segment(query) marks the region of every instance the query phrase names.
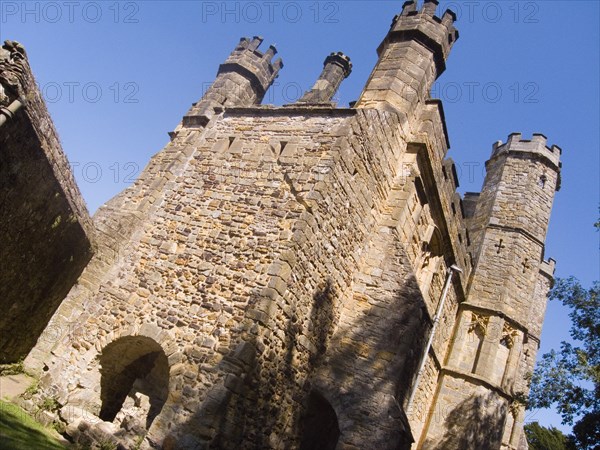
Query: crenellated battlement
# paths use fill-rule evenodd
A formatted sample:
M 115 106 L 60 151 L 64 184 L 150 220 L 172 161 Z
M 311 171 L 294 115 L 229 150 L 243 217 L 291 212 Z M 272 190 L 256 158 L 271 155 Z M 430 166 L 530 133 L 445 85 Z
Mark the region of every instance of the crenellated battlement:
M 437 8 L 440 2 L 436 0 L 426 0 L 423 5 L 420 11 L 417 8 L 417 2 L 414 0 L 408 0 L 403 5 L 401 14 L 395 16 L 392 23 L 392 28 L 401 16 L 414 16 L 419 14 L 431 16 L 434 20 L 442 23 L 446 25 L 453 24 L 456 20 L 456 14 L 449 9 L 445 11 L 441 19 L 436 14 Z
M 241 38 L 239 42 L 224 63 L 219 66 L 216 79 L 212 85 L 206 92 L 200 101 L 194 104 L 183 120 L 183 126 L 192 127 L 204 127 L 214 115 L 216 110 L 226 107 L 242 107 L 260 104 L 266 92 L 276 78 L 283 65 L 281 58 L 272 63 L 272 59 L 277 52 L 275 47 L 271 45 L 264 53 L 258 50 L 263 41 L 263 37 L 255 36 L 251 39 L 246 37 Z
M 562 153 L 562 149 L 556 145 L 548 145 L 546 136 L 540 133 L 534 133 L 531 139 L 523 139 L 522 134 L 517 132 L 510 134 L 506 143 L 499 141 L 493 144 L 491 159 L 507 152 L 517 152 L 537 154 L 546 158 L 551 164 L 555 170 L 560 171 L 561 166 L 560 157 Z
M 554 276 L 556 267 L 556 262 L 554 259 L 550 258 L 547 260 L 543 260 L 540 264 L 539 270 L 541 274 L 545 275 L 547 277 L 552 280 L 554 280 Z
M 418 11 L 416 1 L 412 0 L 404 3 L 402 12 L 393 19 L 388 35 L 378 50 L 380 55 L 387 40 L 416 40 L 431 50 L 434 54 L 439 76 L 445 69 L 445 60 L 448 56 L 453 45 L 459 36 L 458 30 L 453 26 L 456 19 L 456 14 L 450 10 L 446 10 L 441 18 L 435 15 L 439 2 L 435 0 L 426 0 L 422 8 Z
M 258 50 L 258 49 L 264 40 L 264 38 L 260 36 L 255 36 L 251 39 L 246 37 L 241 37 L 240 41 L 236 47 L 233 51 L 228 60 L 234 59 L 234 55 L 241 55 L 248 51 L 252 52 L 255 56 L 268 62 L 270 62 L 274 55 L 277 54 L 277 50 L 275 46 L 270 45 L 266 52 L 262 52 Z
M 353 66 L 351 61 L 349 57 L 342 52 L 333 52 L 324 60 L 324 67 L 330 64 L 334 64 L 339 66 L 343 69 L 345 77 L 348 77 L 352 71 Z
M 264 53 L 258 50 L 264 39 L 259 36 L 255 36 L 251 39 L 244 36 L 224 63 L 220 65 L 217 76 L 230 72 L 240 72 L 250 79 L 259 96 L 262 97 L 277 76 L 279 71 L 283 68 L 283 62 L 281 57 L 274 62 L 271 61 L 277 52 L 275 46 L 271 45 Z

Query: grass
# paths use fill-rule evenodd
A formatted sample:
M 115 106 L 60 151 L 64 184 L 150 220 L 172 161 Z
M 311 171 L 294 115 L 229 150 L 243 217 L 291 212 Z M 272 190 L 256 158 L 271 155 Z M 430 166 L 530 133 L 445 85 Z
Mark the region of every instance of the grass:
M 30 398 L 38 392 L 39 388 L 39 381 L 36 381 L 30 385 L 25 391 L 23 395 L 24 398 Z
M 52 436 L 48 430 L 38 423 L 23 410 L 17 406 L 0 400 L 0 450 L 65 450 L 65 447 L 61 444 Z
M 4 376 L 13 375 L 24 373 L 24 371 L 23 360 L 19 360 L 18 362 L 14 363 L 4 364 L 0 364 L 0 376 Z

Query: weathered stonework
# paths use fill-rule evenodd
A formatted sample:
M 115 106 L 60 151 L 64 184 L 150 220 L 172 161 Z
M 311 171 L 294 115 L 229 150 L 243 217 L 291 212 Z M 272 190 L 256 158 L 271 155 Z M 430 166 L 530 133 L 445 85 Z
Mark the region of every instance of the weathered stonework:
M 14 362 L 26 356 L 91 257 L 94 231 L 90 218 L 72 175 L 55 130 L 31 72 L 23 47 L 16 42 L 6 41 L 0 52 L 0 231 L 2 238 L 0 249 L 1 270 L 0 275 L 0 362 Z
M 352 64 L 347 56 L 340 52 L 332 53 L 325 59 L 323 70 L 318 79 L 310 91 L 306 92 L 299 100 L 300 103 L 305 103 L 318 105 L 325 103 L 329 103 L 337 92 L 343 80 L 349 76 L 352 70 Z
M 92 446 L 111 439 L 127 448 L 202 449 L 296 448 L 301 449 L 409 449 L 520 448 L 523 411 L 518 401 L 527 391 L 526 376 L 533 368 L 554 262 L 543 262 L 543 243 L 560 171 L 558 147 L 548 148 L 541 134 L 528 141 L 515 134 L 494 147 L 482 193 L 459 197 L 455 165 L 446 156 L 449 146 L 441 102 L 428 98 L 431 85 L 445 68 L 445 61 L 458 35 L 451 11 L 435 17 L 436 2 L 429 0 L 420 11 L 408 1 L 379 48 L 380 59 L 354 108 L 338 108 L 330 101 L 352 65 L 342 53 L 331 54 L 316 85 L 297 103 L 280 107 L 259 105 L 283 63 L 271 61 L 276 49 L 259 52 L 260 38 L 241 40 L 202 99 L 192 107 L 171 136 L 171 142 L 152 159 L 137 181 L 99 210 L 92 220 L 95 253 L 26 358 L 26 367 L 40 376 L 40 392 L 23 404 L 31 408 L 49 396 L 62 405 L 55 418 L 65 422 L 71 440 Z

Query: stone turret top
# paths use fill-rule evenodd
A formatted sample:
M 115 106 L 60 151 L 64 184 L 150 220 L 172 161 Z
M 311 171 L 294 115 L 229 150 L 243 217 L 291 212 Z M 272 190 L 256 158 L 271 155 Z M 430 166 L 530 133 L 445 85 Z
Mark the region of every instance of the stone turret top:
M 348 56 L 341 52 L 333 52 L 324 60 L 324 66 L 327 66 L 329 64 L 335 64 L 339 66 L 344 70 L 344 74 L 346 78 L 349 76 L 352 71 L 353 66 L 351 61 Z
M 322 72 L 311 90 L 306 92 L 297 102 L 302 103 L 320 106 L 333 106 L 332 99 L 338 90 L 343 80 L 349 76 L 352 70 L 352 64 L 349 57 L 341 52 L 334 52 L 329 54 L 324 61 L 324 67 Z
M 272 59 L 277 52 L 276 47 L 271 45 L 264 53 L 258 50 L 264 39 L 259 36 L 255 36 L 251 39 L 243 37 L 225 62 L 221 64 L 217 75 L 228 72 L 240 72 L 245 76 L 252 80 L 254 86 L 261 95 L 263 95 L 276 77 L 283 66 L 281 57 L 272 63 Z
M 420 42 L 434 53 L 439 75 L 445 68 L 445 61 L 448 56 L 453 45 L 459 36 L 458 30 L 453 26 L 457 16 L 450 10 L 446 10 L 441 18 L 435 15 L 439 0 L 426 0 L 419 12 L 416 1 L 411 0 L 404 3 L 401 14 L 394 16 L 387 38 L 377 50 L 380 55 L 386 40 L 416 40 Z
M 561 167 L 560 158 L 563 149 L 556 145 L 547 146 L 547 137 L 540 133 L 533 133 L 531 140 L 523 139 L 521 133 L 515 132 L 510 134 L 506 143 L 499 141 L 493 144 L 492 153 L 492 158 L 506 151 L 515 152 L 519 152 L 536 153 L 547 158 L 555 167 L 558 171 Z

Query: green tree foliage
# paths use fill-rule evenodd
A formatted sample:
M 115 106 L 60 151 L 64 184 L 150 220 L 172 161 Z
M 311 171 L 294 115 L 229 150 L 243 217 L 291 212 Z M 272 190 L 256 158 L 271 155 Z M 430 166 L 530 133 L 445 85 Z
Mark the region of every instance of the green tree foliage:
M 550 294 L 550 300 L 558 300 L 571 309 L 570 316 L 572 323 L 570 334 L 575 344 L 562 342 L 560 351 L 553 350 L 543 355 L 533 375 L 529 400 L 529 406 L 535 408 L 548 408 L 555 405 L 565 424 L 574 424 L 572 437 L 578 450 L 600 450 L 600 284 L 597 280 L 590 289 L 583 288 L 577 279 L 572 277 L 565 279 L 558 279 Z
M 536 422 L 531 422 L 533 423 L 526 424 L 524 428 L 530 450 L 570 450 L 574 448 L 565 435 L 559 430 L 554 427 L 548 428 L 541 426 Z

